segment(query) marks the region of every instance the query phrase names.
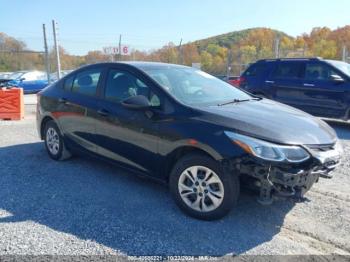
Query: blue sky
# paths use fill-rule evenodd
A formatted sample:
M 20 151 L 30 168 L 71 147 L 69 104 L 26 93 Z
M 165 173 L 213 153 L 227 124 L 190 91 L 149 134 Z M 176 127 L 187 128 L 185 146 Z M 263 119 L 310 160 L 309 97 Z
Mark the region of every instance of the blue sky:
M 43 50 L 42 29 L 42 23 L 46 23 L 49 36 L 49 45 L 52 46 L 52 31 L 51 20 L 55 18 L 59 25 L 59 35 L 60 43 L 70 54 L 84 54 L 89 50 L 101 50 L 103 46 L 116 45 L 121 33 L 124 43 L 136 48 L 145 50 L 157 48 L 171 41 L 178 44 L 181 38 L 186 42 L 228 32 L 254 27 L 267 27 L 283 31 L 290 35 L 295 36 L 308 31 L 317 26 L 327 26 L 333 29 L 349 24 L 350 0 L 234 0 L 131 0 L 100 0 L 96 1 L 80 0 L 0 0 L 0 31 L 25 41 L 30 49 Z

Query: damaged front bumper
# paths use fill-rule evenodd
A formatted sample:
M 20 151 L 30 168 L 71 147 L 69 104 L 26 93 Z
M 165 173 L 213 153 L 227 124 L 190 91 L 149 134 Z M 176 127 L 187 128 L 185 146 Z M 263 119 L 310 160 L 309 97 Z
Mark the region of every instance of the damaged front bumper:
M 254 185 L 258 187 L 260 191 L 258 201 L 262 204 L 271 204 L 274 198 L 287 197 L 291 197 L 302 198 L 305 193 L 310 189 L 315 182 L 318 182 L 319 177 L 328 178 L 332 178 L 332 172 L 340 162 L 341 149 L 340 145 L 332 145 L 328 146 L 305 146 L 305 149 L 310 153 L 311 158 L 304 162 L 299 164 L 276 162 L 269 162 L 258 159 L 252 159 L 240 160 L 240 162 L 235 164 L 236 168 L 238 168 L 241 176 L 248 176 L 253 179 Z

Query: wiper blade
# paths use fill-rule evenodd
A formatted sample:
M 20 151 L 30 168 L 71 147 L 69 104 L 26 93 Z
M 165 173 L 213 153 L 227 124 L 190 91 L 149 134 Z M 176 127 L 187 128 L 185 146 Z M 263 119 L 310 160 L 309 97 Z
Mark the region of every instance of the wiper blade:
M 219 104 L 218 105 L 218 106 L 222 106 L 230 104 L 239 103 L 248 101 L 253 100 L 261 100 L 258 98 L 254 98 L 252 99 L 234 99 L 234 100 Z

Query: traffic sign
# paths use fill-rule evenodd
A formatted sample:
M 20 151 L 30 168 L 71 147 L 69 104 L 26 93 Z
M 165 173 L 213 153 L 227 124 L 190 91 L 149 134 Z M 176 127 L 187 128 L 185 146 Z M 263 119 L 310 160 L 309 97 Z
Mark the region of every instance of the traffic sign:
M 130 47 L 127 45 L 121 45 L 121 51 L 120 53 L 119 46 L 113 46 L 105 47 L 103 48 L 103 52 L 108 55 L 115 55 L 119 54 L 124 55 L 130 55 Z

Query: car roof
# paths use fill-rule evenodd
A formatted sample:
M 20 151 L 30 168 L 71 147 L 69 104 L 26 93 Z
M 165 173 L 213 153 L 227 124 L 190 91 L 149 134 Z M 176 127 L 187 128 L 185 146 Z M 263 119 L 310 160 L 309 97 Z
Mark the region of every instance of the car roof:
M 104 66 L 123 65 L 128 65 L 143 70 L 152 69 L 171 68 L 193 68 L 187 66 L 175 64 L 164 63 L 158 62 L 138 61 L 119 61 L 117 62 L 105 62 L 92 64 L 81 67 L 81 68 L 97 66 L 101 65 Z
M 301 57 L 299 58 L 286 58 L 270 59 L 262 59 L 257 61 L 256 63 L 273 62 L 284 61 L 282 62 L 291 61 L 324 61 L 324 59 L 320 57 Z

